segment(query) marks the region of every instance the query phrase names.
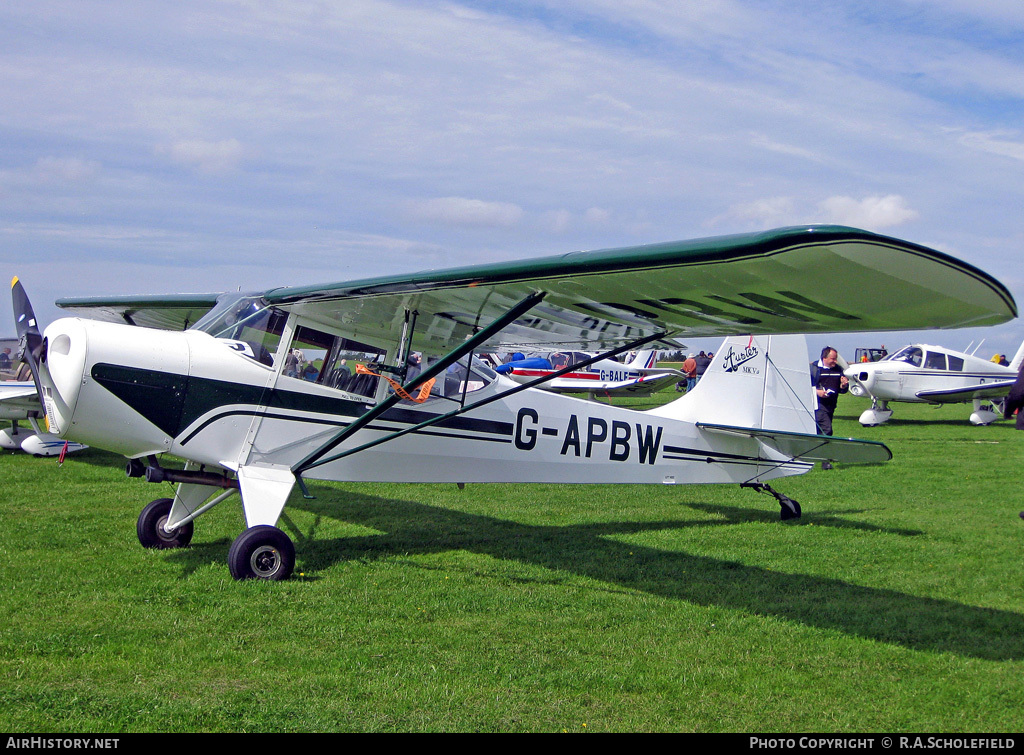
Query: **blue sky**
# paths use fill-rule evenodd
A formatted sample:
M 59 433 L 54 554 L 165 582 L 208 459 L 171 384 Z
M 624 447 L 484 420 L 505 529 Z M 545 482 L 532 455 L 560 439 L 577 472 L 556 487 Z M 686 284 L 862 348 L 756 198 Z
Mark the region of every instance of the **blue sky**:
M 1017 0 L 893 0 L 881 2 L 656 1 L 518 2 L 246 1 L 108 2 L 38 0 L 0 5 L 0 266 L 23 279 L 42 321 L 59 316 L 51 301 L 63 296 L 261 289 L 818 222 L 843 223 L 908 239 L 955 255 L 997 276 L 1024 306 L 1024 5 Z M 1024 336 L 1018 321 L 985 331 L 835 337 L 839 349 L 922 340 L 959 348 L 985 337 L 984 351 L 1014 352 Z M 830 290 L 842 302 L 841 279 Z

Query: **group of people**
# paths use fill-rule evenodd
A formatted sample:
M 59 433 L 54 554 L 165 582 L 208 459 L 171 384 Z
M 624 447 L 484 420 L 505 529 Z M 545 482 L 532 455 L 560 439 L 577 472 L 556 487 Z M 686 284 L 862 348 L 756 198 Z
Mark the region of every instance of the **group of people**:
M 290 349 L 285 359 L 284 372 L 286 376 L 304 379 L 310 381 L 316 381 L 319 371 L 312 361 L 306 361 L 301 350 L 297 349 Z
M 681 369 L 686 377 L 676 383 L 676 391 L 680 392 L 692 390 L 708 368 L 714 356 L 713 352 L 706 353 L 702 350 L 697 354 L 689 353 L 684 361 Z

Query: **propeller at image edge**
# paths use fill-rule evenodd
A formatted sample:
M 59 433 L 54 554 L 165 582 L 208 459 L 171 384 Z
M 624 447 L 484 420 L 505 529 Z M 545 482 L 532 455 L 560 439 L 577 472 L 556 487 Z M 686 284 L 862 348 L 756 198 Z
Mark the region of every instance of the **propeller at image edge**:
M 42 409 L 45 414 L 45 402 L 39 372 L 39 361 L 43 352 L 43 337 L 38 327 L 32 307 L 24 288 L 16 275 L 12 280 L 12 300 L 16 331 L 20 341 L 18 359 L 28 364 Z

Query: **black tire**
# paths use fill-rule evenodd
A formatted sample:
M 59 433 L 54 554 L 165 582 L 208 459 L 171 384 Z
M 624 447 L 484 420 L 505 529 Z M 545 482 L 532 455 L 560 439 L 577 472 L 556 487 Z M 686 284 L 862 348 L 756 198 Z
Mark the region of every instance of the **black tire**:
M 172 532 L 167 532 L 164 528 L 174 500 L 170 498 L 161 498 L 151 502 L 142 511 L 137 522 L 137 533 L 139 541 L 146 548 L 164 549 L 181 548 L 189 545 L 193 535 L 193 523 L 189 522 L 179 527 Z
M 283 531 L 270 525 L 258 525 L 244 531 L 233 543 L 229 551 L 228 562 L 231 575 L 235 580 L 260 579 L 278 581 L 288 579 L 294 570 L 295 560 L 295 551 L 293 543 Z

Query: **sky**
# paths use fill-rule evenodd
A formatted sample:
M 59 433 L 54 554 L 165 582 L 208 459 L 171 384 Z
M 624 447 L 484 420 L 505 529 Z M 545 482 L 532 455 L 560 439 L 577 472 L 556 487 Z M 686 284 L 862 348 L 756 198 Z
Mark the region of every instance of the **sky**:
M 37 0 L 0 5 L 0 270 L 21 277 L 43 324 L 61 315 L 51 303 L 59 297 L 257 290 L 815 223 L 842 223 L 930 246 L 975 265 L 1001 280 L 1024 307 L 1024 5 L 1017 0 L 838 0 L 825 4 L 800 0 L 614 0 L 562 1 L 246 0 L 111 3 L 97 0 Z M 923 341 L 961 349 L 986 339 L 978 354 L 1015 353 L 1024 336 L 1020 319 L 995 328 L 937 332 L 837 335 L 828 339 L 851 358 L 855 347 Z M 841 305 L 843 280 L 830 283 L 830 298 Z

